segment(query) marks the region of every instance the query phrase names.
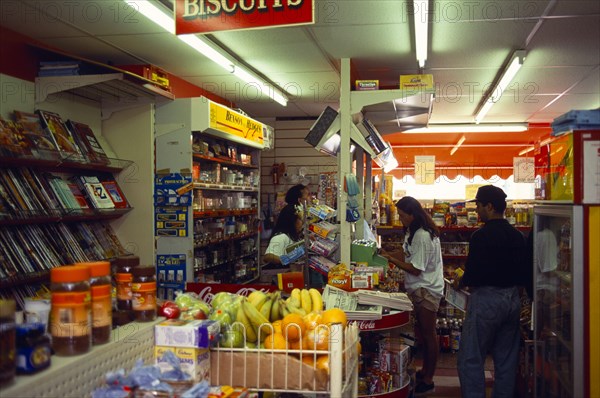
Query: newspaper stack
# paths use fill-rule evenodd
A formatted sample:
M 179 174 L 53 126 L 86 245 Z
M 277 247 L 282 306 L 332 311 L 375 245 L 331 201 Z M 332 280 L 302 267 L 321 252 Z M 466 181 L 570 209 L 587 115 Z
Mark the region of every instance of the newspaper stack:
M 359 303 L 358 296 L 356 292 L 348 292 L 338 288 L 328 285 L 325 286 L 323 293 L 323 301 L 326 309 L 334 308 L 338 308 L 343 310 L 349 320 L 378 320 L 382 318 L 382 313 L 383 309 L 382 305 L 367 305 Z
M 357 290 L 358 304 L 375 305 L 381 305 L 386 307 L 403 311 L 411 311 L 414 309 L 411 301 L 405 293 L 394 293 L 366 290 Z

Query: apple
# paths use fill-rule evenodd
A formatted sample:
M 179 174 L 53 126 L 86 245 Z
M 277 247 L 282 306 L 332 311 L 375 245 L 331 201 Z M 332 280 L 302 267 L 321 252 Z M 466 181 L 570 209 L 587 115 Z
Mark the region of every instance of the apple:
M 165 316 L 164 311 L 165 308 L 172 307 L 178 307 L 177 304 L 171 301 L 164 301 L 159 308 L 158 313 L 161 316 Z
M 163 308 L 162 312 L 164 317 L 168 319 L 179 319 L 179 318 L 181 314 L 181 310 L 175 305 L 173 306 L 168 306 Z
M 207 319 L 208 317 L 206 313 L 203 310 L 199 309 L 193 309 L 187 312 L 193 317 L 193 318 L 198 320 Z
M 221 325 L 221 327 L 223 327 L 231 325 L 232 321 L 230 314 L 228 312 L 218 309 L 211 313 L 208 318 L 211 320 L 218 321 Z
M 240 348 L 244 347 L 244 337 L 241 332 L 237 330 L 231 329 L 226 331 L 222 333 L 220 340 L 220 346 L 228 348 Z

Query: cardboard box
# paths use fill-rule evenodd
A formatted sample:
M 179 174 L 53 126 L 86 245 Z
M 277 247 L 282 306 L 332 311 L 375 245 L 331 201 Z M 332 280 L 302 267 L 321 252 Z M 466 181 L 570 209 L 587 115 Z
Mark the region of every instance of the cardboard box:
M 209 349 L 205 348 L 173 347 L 155 346 L 154 354 L 155 362 L 163 372 L 170 370 L 172 370 L 172 366 L 164 360 L 164 354 L 168 351 L 173 352 L 180 361 L 181 363 L 181 370 L 191 375 L 192 378 L 197 384 L 203 380 L 210 381 L 210 370 L 211 368 L 210 353 Z
M 210 385 L 230 385 L 235 387 L 244 386 L 252 389 L 265 388 L 292 390 L 319 391 L 328 391 L 328 376 L 326 372 L 301 362 L 297 357 L 283 353 L 259 352 L 252 351 L 240 352 L 234 352 L 223 350 L 212 350 L 210 358 L 211 366 Z
M 198 348 L 208 348 L 213 345 L 218 341 L 220 333 L 220 323 L 210 320 L 186 320 L 172 319 L 163 321 L 155 326 L 155 346 L 162 346 Z
M 303 272 L 288 272 L 286 273 L 281 273 L 277 274 L 278 289 L 283 291 L 289 293 L 295 288 L 304 289 L 304 277 Z

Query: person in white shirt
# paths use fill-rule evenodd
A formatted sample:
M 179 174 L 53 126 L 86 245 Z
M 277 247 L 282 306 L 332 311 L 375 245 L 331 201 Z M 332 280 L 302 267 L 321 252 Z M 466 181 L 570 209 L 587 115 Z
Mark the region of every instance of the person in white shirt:
M 417 322 L 415 327 L 422 338 L 423 354 L 423 365 L 421 370 L 417 371 L 417 384 L 415 388 L 415 395 L 421 395 L 436 391 L 433 381 L 439 349 L 436 331 L 436 323 L 437 313 L 444 289 L 443 268 L 439 231 L 431 217 L 413 197 L 405 196 L 395 204 L 401 221 L 405 230 L 405 237 L 402 251 L 387 252 L 383 249 L 381 253 L 394 266 L 401 268 L 405 273 L 404 281 L 406 291 L 412 301 Z
M 282 208 L 278 216 L 267 248 L 263 257 L 265 262 L 275 265 L 282 265 L 280 256 L 286 253 L 285 248 L 298 241 L 302 238 L 303 224 L 303 220 L 295 206 L 291 203 Z

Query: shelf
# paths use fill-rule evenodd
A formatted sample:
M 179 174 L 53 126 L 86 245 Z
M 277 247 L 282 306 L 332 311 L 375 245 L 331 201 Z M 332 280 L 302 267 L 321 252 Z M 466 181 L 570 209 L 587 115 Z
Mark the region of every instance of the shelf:
M 205 267 L 205 268 L 195 271 L 195 273 L 203 273 L 208 270 L 209 271 L 226 264 L 229 264 L 239 260 L 245 258 L 252 256 L 256 256 L 257 252 L 255 251 L 250 253 L 249 253 L 239 256 L 214 264 Z
M 406 311 L 393 311 L 389 314 L 383 315 L 382 319 L 376 320 L 349 320 L 349 323 L 356 323 L 360 331 L 378 331 L 396 328 L 400 327 L 408 323 L 410 318 L 410 312 Z
M 153 363 L 154 331 L 154 324 L 164 320 L 164 318 L 158 318 L 156 322 L 139 323 L 135 322 L 117 328 L 112 331 L 110 341 L 106 344 L 95 346 L 86 354 L 69 357 L 60 357 L 55 355 L 51 356 L 51 366 L 47 369 L 33 375 L 25 376 L 17 376 L 14 382 L 8 386 L 0 389 L 0 397 L 89 397 L 94 389 L 103 385 L 106 373 L 116 371 L 120 368 L 124 368 L 128 374 L 138 359 L 142 359 L 145 364 Z
M 23 285 L 30 284 L 45 283 L 49 282 L 50 270 L 44 270 L 46 271 L 41 271 L 18 276 L 10 278 L 0 281 L 0 289 L 7 289 L 12 288 Z
M 249 169 L 259 169 L 259 167 L 255 165 L 249 164 L 233 161 L 228 158 L 223 158 L 211 157 L 198 153 L 193 153 L 193 160 L 202 160 L 209 161 L 225 165 L 232 166 Z
M 250 186 L 233 185 L 223 184 L 210 183 L 200 182 L 193 182 L 193 188 L 196 189 L 212 190 L 229 191 L 253 192 L 257 192 L 259 191 L 258 187 Z
M 449 227 L 443 226 L 445 227 L 438 227 L 441 232 L 473 232 L 479 229 L 480 226 L 473 227 L 459 226 L 447 226 Z M 377 233 L 384 232 L 388 232 L 392 233 L 399 232 L 403 232 L 404 227 L 392 226 L 377 226 Z M 522 232 L 527 232 L 531 231 L 532 227 L 530 226 L 515 226 L 516 229 Z
M 43 154 L 42 157 L 27 156 L 13 157 L 0 157 L 3 167 L 17 167 L 42 168 L 48 171 L 59 171 L 63 172 L 88 170 L 92 170 L 98 172 L 108 172 L 112 173 L 119 172 L 130 166 L 133 162 L 128 160 L 109 158 L 107 163 L 96 163 L 86 162 L 80 159 L 61 158 L 58 152 L 48 152 Z
M 17 214 L 0 214 L 0 226 L 6 226 L 40 224 L 64 222 L 96 221 L 101 220 L 108 220 L 118 218 L 134 209 L 130 207 L 131 208 L 113 209 L 55 209 L 35 211 L 22 211 Z
M 256 235 L 258 231 L 254 231 L 241 234 L 236 234 L 232 236 L 227 236 L 223 238 L 217 239 L 212 239 L 208 241 L 194 246 L 194 249 L 199 249 L 207 247 L 215 244 L 231 242 L 243 239 L 252 237 Z
M 407 385 L 403 387 L 389 392 L 376 394 L 362 395 L 358 395 L 358 397 L 362 397 L 366 398 L 368 397 L 391 398 L 405 398 L 409 397 L 411 391 L 410 390 L 410 386 L 408 383 Z
M 49 95 L 60 93 L 69 93 L 79 97 L 98 102 L 105 106 L 130 106 L 145 102 L 156 102 L 160 100 L 174 100 L 175 96 L 171 93 L 160 88 L 150 81 L 132 73 L 123 71 L 116 73 L 64 76 L 37 77 L 35 81 L 36 87 L 36 102 L 44 102 Z
M 252 209 L 238 209 L 230 210 L 222 209 L 216 210 L 198 211 L 194 211 L 193 215 L 195 219 L 209 218 L 222 217 L 236 216 L 253 215 L 258 215 L 258 211 L 257 207 Z

